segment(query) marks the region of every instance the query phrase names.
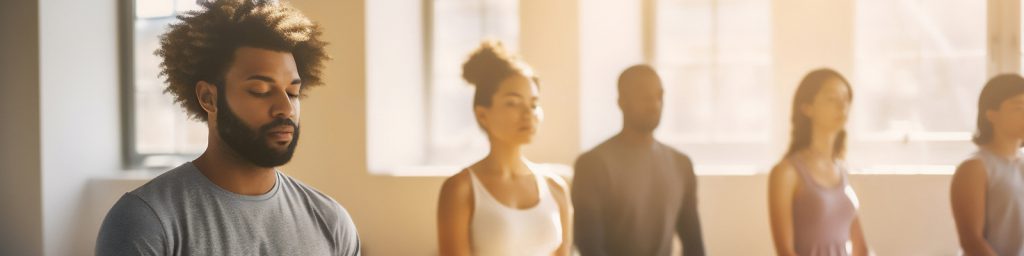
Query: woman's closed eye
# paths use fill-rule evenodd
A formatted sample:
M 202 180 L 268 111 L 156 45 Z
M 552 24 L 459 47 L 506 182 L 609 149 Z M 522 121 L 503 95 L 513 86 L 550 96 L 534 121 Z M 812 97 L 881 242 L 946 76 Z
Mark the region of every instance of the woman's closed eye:
M 506 101 L 505 105 L 508 107 L 516 107 L 522 104 L 521 103 L 519 100 L 508 100 L 510 101 Z

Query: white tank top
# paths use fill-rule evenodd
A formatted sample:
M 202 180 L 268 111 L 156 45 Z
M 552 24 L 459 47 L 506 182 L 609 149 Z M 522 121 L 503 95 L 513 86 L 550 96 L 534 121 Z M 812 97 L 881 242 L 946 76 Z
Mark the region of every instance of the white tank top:
M 539 172 L 534 172 L 534 176 L 537 183 L 539 202 L 533 207 L 526 209 L 517 209 L 506 206 L 497 201 L 477 178 L 472 169 L 470 169 L 474 199 L 474 209 L 470 229 L 473 254 L 484 256 L 515 255 L 520 256 L 543 255 L 548 256 L 557 250 L 562 243 L 562 228 L 559 208 L 550 191 L 545 178 Z

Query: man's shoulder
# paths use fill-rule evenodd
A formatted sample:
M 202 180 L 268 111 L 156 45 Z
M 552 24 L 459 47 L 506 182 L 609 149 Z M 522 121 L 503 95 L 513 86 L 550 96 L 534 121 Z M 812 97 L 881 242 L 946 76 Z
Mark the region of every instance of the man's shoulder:
M 690 157 L 686 154 L 671 146 L 666 144 L 659 141 L 658 144 L 663 150 L 669 154 L 672 158 L 680 160 L 684 160 L 688 162 L 690 161 Z
M 694 165 L 690 157 L 686 154 L 678 150 L 673 147 L 660 142 L 657 144 L 667 153 L 672 165 L 687 176 L 694 176 L 693 164 Z
M 127 193 L 136 197 L 149 204 L 158 204 L 151 207 L 159 208 L 161 203 L 170 203 L 187 196 L 187 194 L 197 190 L 196 188 L 202 185 L 200 181 L 196 179 L 196 175 L 200 175 L 195 167 L 190 163 L 186 163 L 167 171 L 149 181 L 143 185 Z
M 95 251 L 97 255 L 158 255 L 165 252 L 168 237 L 160 218 L 149 203 L 137 196 L 127 192 L 120 198 L 108 212 L 102 223 L 97 237 Z
M 616 137 L 613 136 L 590 149 L 586 151 L 578 157 L 577 161 L 599 161 L 604 158 L 609 154 L 614 154 L 617 148 L 616 143 Z

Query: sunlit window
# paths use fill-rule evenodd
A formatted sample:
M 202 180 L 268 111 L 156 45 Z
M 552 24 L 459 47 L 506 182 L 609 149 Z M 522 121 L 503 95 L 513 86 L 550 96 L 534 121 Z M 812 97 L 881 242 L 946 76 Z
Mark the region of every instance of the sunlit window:
M 478 126 L 472 111 L 473 88 L 462 79 L 462 65 L 484 39 L 498 39 L 512 51 L 518 51 L 519 29 L 519 17 L 518 0 L 385 0 L 368 3 L 368 114 L 368 163 L 372 172 L 393 174 L 422 168 L 455 171 L 488 153 L 488 142 Z
M 854 27 L 855 53 L 855 73 L 853 77 L 854 102 L 850 127 L 853 142 L 850 147 L 852 156 L 863 161 L 878 164 L 924 165 L 955 164 L 968 154 L 973 147 L 968 141 L 975 128 L 977 97 L 986 80 L 986 1 L 956 0 L 931 1 L 911 0 L 857 0 Z
M 705 166 L 758 165 L 768 163 L 776 156 L 771 147 L 774 123 L 784 119 L 770 110 L 780 95 L 773 85 L 771 0 L 657 0 L 654 39 L 654 54 L 652 62 L 660 72 L 666 93 L 662 123 L 657 134 L 663 141 L 685 152 Z M 744 151 L 748 161 L 739 163 L 731 153 L 740 148 Z
M 127 20 L 131 25 L 131 31 L 126 31 L 131 37 L 124 40 L 130 40 L 130 47 L 126 53 L 130 56 L 130 70 L 125 71 L 130 79 L 125 87 L 127 95 L 131 95 L 129 103 L 129 115 L 125 117 L 125 122 L 129 122 L 126 129 L 127 156 L 132 167 L 145 167 L 156 168 L 176 165 L 198 154 L 206 147 L 207 129 L 205 125 L 188 119 L 183 109 L 173 103 L 172 96 L 163 92 L 166 86 L 162 78 L 158 77 L 160 58 L 153 53 L 159 48 L 159 35 L 164 34 L 170 23 L 177 22 L 176 15 L 200 8 L 194 0 L 135 0 L 134 15 Z

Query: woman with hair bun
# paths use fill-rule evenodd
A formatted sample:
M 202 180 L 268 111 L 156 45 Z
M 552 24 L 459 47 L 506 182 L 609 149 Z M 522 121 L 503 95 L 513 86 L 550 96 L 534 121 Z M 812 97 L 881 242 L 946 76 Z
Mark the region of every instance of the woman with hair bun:
M 560 177 L 536 169 L 522 154 L 522 147 L 531 142 L 542 119 L 539 94 L 539 81 L 528 65 L 506 51 L 499 42 L 485 41 L 473 53 L 463 66 L 463 78 L 475 87 L 473 110 L 478 124 L 487 136 L 490 144 L 490 152 L 486 157 L 447 179 L 441 188 L 437 214 L 440 255 L 569 255 L 572 243 L 572 213 L 569 192 L 565 183 Z

